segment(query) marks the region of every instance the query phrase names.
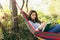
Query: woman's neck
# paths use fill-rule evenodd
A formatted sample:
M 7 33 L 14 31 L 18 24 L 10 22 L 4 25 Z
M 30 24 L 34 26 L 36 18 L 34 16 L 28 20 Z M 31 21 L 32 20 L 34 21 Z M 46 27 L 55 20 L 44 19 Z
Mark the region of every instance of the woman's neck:
M 29 20 L 32 21 L 34 23 L 36 23 L 36 20 Z

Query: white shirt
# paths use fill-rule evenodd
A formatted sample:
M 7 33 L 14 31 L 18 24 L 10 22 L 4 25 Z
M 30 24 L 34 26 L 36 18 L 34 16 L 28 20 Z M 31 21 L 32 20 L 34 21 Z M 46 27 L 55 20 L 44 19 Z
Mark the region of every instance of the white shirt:
M 31 21 L 28 22 L 36 29 L 36 30 L 41 29 L 41 24 L 39 23 L 34 23 Z M 44 31 L 45 26 L 44 28 L 43 26 L 42 31 Z

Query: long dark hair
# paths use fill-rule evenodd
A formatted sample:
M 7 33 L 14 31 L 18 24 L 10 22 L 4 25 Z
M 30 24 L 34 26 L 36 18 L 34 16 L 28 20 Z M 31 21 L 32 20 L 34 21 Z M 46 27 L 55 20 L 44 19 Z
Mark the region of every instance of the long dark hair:
M 35 10 L 31 10 L 29 13 L 29 20 L 35 23 L 36 22 L 40 23 L 42 22 L 38 20 L 37 12 Z M 32 13 L 36 13 L 36 17 L 35 20 L 33 20 L 31 19 L 31 15 Z

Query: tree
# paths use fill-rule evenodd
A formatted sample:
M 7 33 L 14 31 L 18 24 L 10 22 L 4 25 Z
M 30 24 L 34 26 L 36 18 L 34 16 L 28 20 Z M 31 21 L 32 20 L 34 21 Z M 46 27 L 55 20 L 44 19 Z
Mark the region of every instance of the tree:
M 16 2 L 15 1 L 17 0 L 11 0 L 12 6 L 12 15 L 14 19 L 13 20 L 14 22 L 13 29 L 16 33 L 18 30 L 18 18 L 16 17 L 17 15 L 17 11 Z M 17 18 L 14 18 L 15 17 Z
M 28 12 L 28 0 L 26 0 L 26 6 L 25 4 L 26 8 L 26 12 Z M 25 2 L 25 0 L 22 0 L 22 4 L 21 11 L 23 9 Z
M 0 8 L 2 8 L 3 9 L 1 4 L 0 3 Z
M 26 7 L 28 13 L 28 0 L 26 2 Z

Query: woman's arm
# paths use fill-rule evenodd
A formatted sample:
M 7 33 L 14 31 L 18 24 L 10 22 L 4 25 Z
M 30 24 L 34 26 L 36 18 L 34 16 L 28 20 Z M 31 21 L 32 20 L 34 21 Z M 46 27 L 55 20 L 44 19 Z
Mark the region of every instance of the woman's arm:
M 44 29 L 47 24 L 46 22 L 42 23 L 38 28 L 39 29 L 42 30 L 40 29 L 44 30 Z

